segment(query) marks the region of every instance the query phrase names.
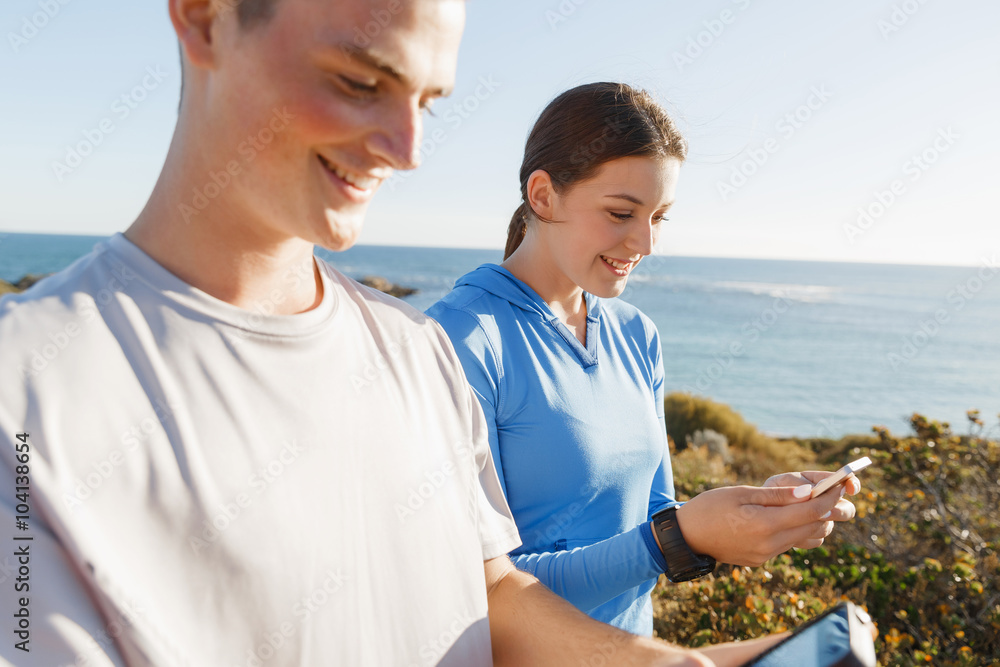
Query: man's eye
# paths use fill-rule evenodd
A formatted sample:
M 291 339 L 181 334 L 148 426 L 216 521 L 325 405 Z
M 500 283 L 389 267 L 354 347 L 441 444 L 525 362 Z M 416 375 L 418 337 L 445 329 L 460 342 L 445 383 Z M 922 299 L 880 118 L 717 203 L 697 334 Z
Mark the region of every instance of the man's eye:
M 377 86 L 360 82 L 340 74 L 339 79 L 352 91 L 361 94 L 367 95 L 374 94 L 377 90 Z
M 653 221 L 657 223 L 669 221 L 669 218 L 663 215 L 657 215 L 659 216 L 654 216 Z
M 632 218 L 632 213 L 618 213 L 609 211 L 610 215 L 619 220 L 623 221 Z

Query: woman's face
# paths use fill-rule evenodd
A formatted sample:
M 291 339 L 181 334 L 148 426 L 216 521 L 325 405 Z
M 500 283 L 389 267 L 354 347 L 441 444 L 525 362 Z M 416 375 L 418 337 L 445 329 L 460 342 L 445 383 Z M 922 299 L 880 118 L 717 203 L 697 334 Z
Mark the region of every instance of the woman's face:
M 626 157 L 605 163 L 592 178 L 575 184 L 561 194 L 553 194 L 552 215 L 546 217 L 557 222 L 536 224 L 536 230 L 543 238 L 555 271 L 585 291 L 600 297 L 616 297 L 623 292 L 630 274 L 642 258 L 652 253 L 657 241 L 661 224 L 674 199 L 680 163 L 676 158 L 657 159 L 646 157 Z

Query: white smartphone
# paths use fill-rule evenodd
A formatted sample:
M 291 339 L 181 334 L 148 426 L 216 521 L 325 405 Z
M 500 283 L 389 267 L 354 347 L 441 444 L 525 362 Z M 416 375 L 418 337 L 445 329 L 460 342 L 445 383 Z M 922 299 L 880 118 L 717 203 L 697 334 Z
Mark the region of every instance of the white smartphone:
M 859 459 L 849 463 L 831 475 L 825 478 L 813 487 L 810 498 L 815 498 L 828 490 L 845 481 L 848 476 L 857 472 L 870 465 L 873 462 L 867 457 L 863 457 Z

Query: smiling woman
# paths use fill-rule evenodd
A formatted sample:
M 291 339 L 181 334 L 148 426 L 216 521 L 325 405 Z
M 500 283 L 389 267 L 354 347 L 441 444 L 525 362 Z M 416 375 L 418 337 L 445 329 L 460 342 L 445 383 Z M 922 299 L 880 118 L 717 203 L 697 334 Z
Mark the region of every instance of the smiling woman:
M 818 547 L 837 521 L 853 517 L 853 506 L 830 493 L 805 503 L 811 484 L 827 473 L 799 473 L 774 477 L 763 486 L 716 488 L 681 505 L 675 498 L 664 416 L 664 371 L 659 333 L 648 317 L 619 298 L 635 265 L 652 252 L 665 214 L 672 205 L 686 145 L 670 118 L 647 93 L 613 82 L 580 86 L 558 96 L 543 112 L 529 135 L 520 174 L 522 201 L 510 224 L 505 262 L 484 265 L 458 280 L 454 290 L 427 311 L 448 332 L 483 408 L 499 478 L 524 543 L 511 554 L 517 567 L 529 572 L 592 617 L 640 635 L 652 634 L 652 607 L 649 594 L 661 572 L 676 583 L 712 572 L 716 560 L 754 566 L 791 547 Z M 741 531 L 733 531 L 726 517 L 741 516 Z

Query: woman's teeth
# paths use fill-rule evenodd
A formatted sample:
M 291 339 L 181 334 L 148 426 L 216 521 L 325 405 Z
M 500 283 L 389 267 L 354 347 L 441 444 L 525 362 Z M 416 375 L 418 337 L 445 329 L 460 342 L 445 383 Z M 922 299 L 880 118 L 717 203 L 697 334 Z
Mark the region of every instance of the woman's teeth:
M 632 262 L 621 262 L 602 256 L 602 259 L 607 263 L 613 267 L 619 270 L 627 270 L 631 266 Z

